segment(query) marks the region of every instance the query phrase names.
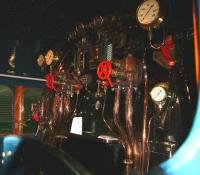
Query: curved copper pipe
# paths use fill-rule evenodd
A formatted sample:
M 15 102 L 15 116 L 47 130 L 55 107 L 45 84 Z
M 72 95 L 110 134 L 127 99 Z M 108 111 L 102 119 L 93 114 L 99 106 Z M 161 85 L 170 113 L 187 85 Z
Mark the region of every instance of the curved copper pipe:
M 50 106 L 50 97 L 52 96 L 52 92 L 54 91 L 48 90 L 44 90 L 41 97 L 39 100 L 38 105 L 38 111 L 40 116 L 40 120 L 38 124 L 37 130 L 35 136 L 36 136 L 41 140 L 45 142 L 46 141 L 49 139 L 52 132 L 52 123 L 51 125 L 52 116 L 50 116 L 47 112 Z M 55 98 L 54 99 L 55 101 Z
M 127 164 L 131 164 L 133 163 L 133 159 L 131 146 L 129 142 L 129 140 L 127 134 L 120 121 L 119 114 L 120 100 L 121 92 L 121 88 L 118 86 L 115 90 L 115 100 L 113 110 L 113 114 L 114 122 L 119 132 L 122 142 L 122 144 L 125 150 L 126 156 L 125 162 L 123 163 Z
M 62 118 L 63 110 L 63 93 L 60 94 L 62 95 L 55 95 L 54 104 L 53 108 L 54 108 L 52 123 L 52 135 L 50 136 L 51 140 L 50 138 L 50 144 L 54 145 L 55 143 L 55 138 L 59 131 L 59 128 L 62 121 L 61 116 Z
M 104 122 L 108 128 L 111 132 L 115 133 L 115 132 L 111 125 L 107 120 L 105 116 L 105 106 L 107 98 L 107 88 L 104 88 L 104 97 L 102 110 L 101 115 Z
M 133 87 L 132 82 L 129 82 L 129 87 L 128 87 L 126 92 L 125 107 L 125 116 L 126 126 L 126 130 L 128 137 L 129 141 L 131 145 L 133 155 L 136 169 L 139 168 L 139 155 L 138 140 L 136 139 L 134 127 L 133 114 Z
M 52 144 L 56 146 L 55 144 L 57 144 L 56 142 L 56 138 L 62 136 L 63 138 L 63 134 L 62 132 L 63 128 L 64 130 L 68 128 L 64 128 L 68 125 L 67 124 L 71 117 L 70 112 L 71 112 L 70 108 L 71 108 L 70 104 L 71 104 L 70 98 L 70 94 L 69 93 L 65 94 L 63 93 L 65 92 L 61 92 L 59 95 L 57 100 L 57 104 L 53 104 L 58 106 L 55 108 L 57 109 L 54 114 L 53 119 L 53 133 L 51 137 L 52 139 Z

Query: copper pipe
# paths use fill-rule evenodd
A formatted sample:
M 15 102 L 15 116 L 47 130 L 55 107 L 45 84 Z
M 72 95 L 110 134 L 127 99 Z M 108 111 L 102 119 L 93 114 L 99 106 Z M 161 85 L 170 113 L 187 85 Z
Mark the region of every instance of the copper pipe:
M 59 103 L 58 101 L 59 105 L 58 103 L 58 109 L 59 115 L 63 115 L 64 113 L 64 95 L 62 91 L 59 96 Z
M 23 129 L 21 123 L 23 121 L 23 117 L 24 103 L 24 87 L 22 86 L 17 86 L 15 89 L 15 98 L 14 102 L 15 100 L 14 107 L 14 128 L 13 133 L 18 135 L 22 134 L 23 130 L 21 129 Z
M 56 146 L 55 144 L 57 144 L 57 136 L 61 136 L 63 134 L 62 131 L 66 129 L 67 128 L 65 128 L 69 119 L 70 115 L 69 116 L 70 112 L 70 94 L 65 95 L 64 92 L 61 92 L 58 96 L 57 102 L 56 103 L 58 104 L 53 104 L 57 106 L 53 118 L 53 129 L 52 140 L 52 144 Z
M 64 94 L 64 92 L 63 91 L 60 95 L 60 99 L 59 106 L 58 116 L 56 120 L 54 139 L 54 143 L 53 141 L 54 146 L 58 147 L 58 148 L 62 149 L 62 140 L 66 138 L 67 138 L 67 125 L 72 116 L 71 113 L 71 108 L 70 103 L 71 105 L 70 93 Z
M 148 104 L 148 81 L 147 68 L 145 58 L 144 56 L 142 63 L 143 68 L 144 82 L 144 94 L 143 111 L 143 121 L 142 138 L 142 142 L 141 159 L 141 167 L 140 171 L 143 172 L 145 172 L 149 169 L 147 168 L 149 167 L 145 166 L 149 164 L 147 163 L 149 159 L 147 156 L 148 154 L 148 131 L 148 118 L 147 114 Z
M 105 86 L 104 91 L 104 96 L 103 105 L 102 109 L 101 116 L 104 122 L 108 128 L 111 132 L 115 133 L 113 127 L 112 126 L 107 120 L 105 116 L 105 106 L 107 98 L 107 89 Z
M 134 129 L 133 112 L 133 87 L 132 82 L 129 82 L 129 87 L 128 87 L 126 92 L 125 107 L 125 116 L 126 126 L 126 130 L 130 144 L 131 144 L 132 151 L 134 159 L 135 167 L 137 170 L 139 167 L 139 155 L 138 140 L 136 138 Z
M 102 110 L 101 115 L 103 120 L 107 127 L 112 133 L 119 134 L 117 133 L 116 132 L 116 131 L 112 123 L 113 122 L 108 121 L 108 120 L 105 115 L 105 107 L 107 99 L 107 88 L 105 85 L 104 90 L 104 96 Z
M 76 91 L 76 96 L 75 105 L 72 115 L 72 117 L 76 116 L 77 114 L 78 103 L 80 94 L 79 90 Z
M 60 119 L 62 112 L 62 98 L 57 94 L 55 94 L 53 108 L 53 114 L 52 119 L 49 120 L 51 121 L 50 124 L 52 129 L 52 133 L 53 134 L 49 135 L 50 139 L 49 143 L 53 145 L 54 145 L 55 139 L 55 137 L 58 132 L 59 126 L 60 126 L 60 122 L 61 118 Z
M 123 126 L 120 120 L 119 113 L 120 112 L 119 109 L 120 103 L 121 89 L 119 86 L 116 90 L 115 88 L 115 97 L 113 111 L 113 115 L 114 123 L 119 133 L 118 133 L 121 139 L 122 146 L 124 147 L 125 153 L 125 158 L 124 163 L 127 164 L 132 164 L 134 163 L 133 158 L 133 152 L 131 146 L 131 142 L 130 144 L 129 139 L 128 137 L 126 128 L 123 128 Z M 107 96 L 107 88 L 105 88 L 104 91 L 105 95 L 104 100 L 102 111 L 102 117 L 104 122 L 107 126 L 110 131 L 114 133 L 116 132 L 113 127 L 111 123 L 109 123 L 105 117 L 104 110 L 105 112 L 105 104 Z M 129 134 L 131 137 L 132 129 L 133 128 L 128 128 L 131 130 L 127 131 L 131 134 Z
M 64 115 L 68 115 L 70 111 L 70 105 L 71 103 L 70 98 L 70 94 L 68 94 L 64 96 Z
M 43 91 L 42 95 L 38 102 L 38 109 L 37 109 L 39 113 L 40 118 L 35 136 L 36 136 L 41 139 L 39 140 L 45 141 L 46 138 L 45 137 L 49 135 L 49 130 L 50 132 L 51 128 L 49 125 L 50 122 L 48 121 L 49 119 L 48 112 L 47 112 L 49 109 L 49 104 L 52 91 L 46 90 L 44 91 Z
M 113 110 L 113 114 L 114 122 L 119 132 L 121 138 L 122 144 L 125 150 L 126 157 L 124 163 L 127 164 L 133 164 L 133 159 L 131 146 L 129 142 L 129 140 L 126 132 L 124 128 L 123 127 L 122 123 L 120 121 L 119 114 L 120 100 L 121 92 L 121 88 L 118 86 L 115 90 L 115 100 Z

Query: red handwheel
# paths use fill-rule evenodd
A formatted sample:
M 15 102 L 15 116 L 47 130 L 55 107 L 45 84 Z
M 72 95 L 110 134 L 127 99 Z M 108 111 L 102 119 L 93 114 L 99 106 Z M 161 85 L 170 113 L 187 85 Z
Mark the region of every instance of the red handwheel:
M 46 84 L 47 88 L 53 89 L 56 93 L 57 92 L 61 91 L 62 87 L 61 85 L 60 88 L 56 88 L 54 84 L 55 82 L 55 80 L 53 74 L 49 74 L 47 75 L 46 76 Z
M 45 78 L 46 78 L 46 87 L 52 89 L 54 85 L 54 78 L 52 74 L 47 74 Z
M 108 61 L 103 61 L 100 63 L 99 64 L 97 68 L 97 74 L 99 78 L 99 79 L 103 80 L 107 80 L 109 84 L 112 88 L 113 85 L 112 82 L 110 78 L 110 76 L 112 72 L 112 67 L 110 62 Z

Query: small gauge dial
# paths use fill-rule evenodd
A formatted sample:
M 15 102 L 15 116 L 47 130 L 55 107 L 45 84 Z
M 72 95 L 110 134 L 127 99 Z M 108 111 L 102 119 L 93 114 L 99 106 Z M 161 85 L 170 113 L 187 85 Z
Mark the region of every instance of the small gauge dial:
M 40 57 L 37 58 L 38 67 L 39 65 L 41 67 L 44 63 L 44 56 L 42 54 L 38 56 Z
M 157 102 L 161 102 L 162 101 L 166 98 L 167 94 L 165 89 L 163 87 L 159 86 L 156 86 L 151 90 L 150 95 L 153 101 Z
M 149 25 L 153 23 L 158 17 L 159 15 L 159 11 L 160 9 L 159 4 L 157 0 L 145 0 L 147 1 L 142 2 L 138 8 L 137 11 L 137 19 L 140 24 L 145 25 Z
M 47 65 L 51 65 L 52 61 L 53 62 L 55 55 L 54 57 L 54 52 L 52 50 L 48 50 L 48 51 L 45 56 L 45 61 Z

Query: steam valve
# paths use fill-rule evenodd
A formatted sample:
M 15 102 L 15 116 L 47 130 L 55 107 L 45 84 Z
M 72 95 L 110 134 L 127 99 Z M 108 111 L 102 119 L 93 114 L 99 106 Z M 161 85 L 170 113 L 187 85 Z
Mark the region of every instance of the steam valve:
M 100 62 L 100 63 L 97 68 L 97 74 L 99 78 L 100 79 L 104 81 L 108 80 L 106 81 L 109 83 L 110 87 L 114 87 L 113 86 L 110 76 L 112 72 L 112 69 L 111 62 L 107 61 L 104 61 Z

